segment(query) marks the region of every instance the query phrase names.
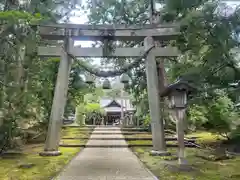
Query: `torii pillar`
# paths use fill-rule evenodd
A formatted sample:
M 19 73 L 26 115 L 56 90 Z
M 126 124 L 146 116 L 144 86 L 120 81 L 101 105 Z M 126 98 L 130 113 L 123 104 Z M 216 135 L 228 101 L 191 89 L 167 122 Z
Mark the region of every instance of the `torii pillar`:
M 156 61 L 155 56 L 155 54 L 150 50 L 146 58 L 146 68 L 147 84 L 147 88 L 149 105 L 151 122 L 152 138 L 153 148 L 151 152 L 152 155 L 169 155 L 169 154 L 166 150 L 166 144 L 165 139 L 163 122 L 161 116 L 160 111 L 159 92 L 158 88 L 159 86 Z M 145 51 L 149 50 L 155 44 L 153 38 L 151 37 L 147 37 L 144 39 L 144 43 Z
M 61 155 L 61 152 L 57 149 L 59 149 L 59 144 L 61 132 L 62 122 L 64 113 L 64 109 L 66 104 L 68 88 L 69 78 L 69 76 L 71 68 L 72 61 L 67 54 L 68 50 L 73 47 L 73 40 L 69 38 L 66 38 L 64 44 L 64 48 L 62 49 L 61 56 L 60 64 L 59 65 L 57 79 L 54 94 L 53 101 L 49 123 L 46 141 L 45 144 L 44 151 L 39 154 L 42 156 L 56 156 Z

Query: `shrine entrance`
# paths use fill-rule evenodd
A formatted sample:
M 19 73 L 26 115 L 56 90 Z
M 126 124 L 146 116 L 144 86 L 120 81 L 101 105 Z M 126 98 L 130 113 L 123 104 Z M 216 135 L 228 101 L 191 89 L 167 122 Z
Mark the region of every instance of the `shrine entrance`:
M 101 108 L 103 108 L 106 114 L 105 115 L 105 119 L 104 117 L 105 123 L 103 124 L 108 125 L 118 125 L 122 124 L 120 121 L 123 114 L 124 120 L 127 114 L 128 115 L 130 111 L 135 111 L 135 110 L 132 105 L 130 99 L 126 98 L 113 98 L 115 99 L 109 98 L 105 98 L 101 100 L 100 99 L 100 104 Z
M 120 125 L 121 112 L 108 112 L 106 115 L 106 125 Z

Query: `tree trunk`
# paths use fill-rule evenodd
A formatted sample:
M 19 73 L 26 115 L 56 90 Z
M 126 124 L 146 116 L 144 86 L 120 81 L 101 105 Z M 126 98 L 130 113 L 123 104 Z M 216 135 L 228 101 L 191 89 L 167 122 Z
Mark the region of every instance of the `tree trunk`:
M 0 82 L 0 127 L 1 127 L 3 123 L 4 111 L 3 112 L 4 108 L 5 94 L 5 93 L 6 76 L 5 75 L 5 63 L 3 59 L 0 59 L 0 74 L 1 74 L 0 78 L 1 76 L 0 80 L 1 84 Z

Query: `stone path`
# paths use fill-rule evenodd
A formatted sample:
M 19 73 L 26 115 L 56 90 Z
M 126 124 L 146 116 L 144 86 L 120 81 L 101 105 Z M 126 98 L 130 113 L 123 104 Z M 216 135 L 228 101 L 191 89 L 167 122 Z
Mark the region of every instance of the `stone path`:
M 71 161 L 70 163 L 56 179 L 57 180 L 157 180 L 150 171 L 148 171 L 133 153 L 127 148 L 108 148 L 107 149 L 107 145 L 126 145 L 126 141 L 122 139 L 120 140 L 91 140 L 91 138 L 110 138 L 108 137 L 117 138 L 123 138 L 123 134 L 113 134 L 121 132 L 120 128 L 114 127 L 108 127 L 107 131 L 106 128 L 96 127 L 88 142 L 88 145 L 102 145 L 106 146 L 105 148 L 100 147 L 88 148 L 83 149 L 76 158 Z M 94 132 L 111 132 L 113 135 L 98 134 L 94 134 Z

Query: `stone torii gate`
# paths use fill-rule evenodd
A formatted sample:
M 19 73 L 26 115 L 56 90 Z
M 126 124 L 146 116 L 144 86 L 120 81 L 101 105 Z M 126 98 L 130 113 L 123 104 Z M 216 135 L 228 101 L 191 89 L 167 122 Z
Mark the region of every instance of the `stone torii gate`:
M 62 123 L 62 117 L 64 113 L 64 109 L 66 102 L 68 87 L 68 82 L 72 61 L 72 60 L 67 54 L 70 53 L 76 57 L 140 57 L 147 51 L 149 51 L 146 58 L 146 64 L 147 86 L 151 120 L 153 144 L 153 151 L 166 152 L 166 148 L 163 123 L 161 119 L 158 85 L 158 79 L 156 63 L 155 57 L 174 57 L 178 56 L 178 49 L 174 47 L 155 47 L 155 41 L 170 40 L 179 35 L 178 26 L 174 24 L 156 25 L 157 24 L 145 25 L 140 27 L 136 26 L 131 26 L 127 27 L 124 25 L 90 25 L 68 24 L 55 24 L 51 25 L 41 25 L 38 27 L 40 38 L 51 40 L 64 40 L 64 47 L 58 46 L 52 46 L 38 47 L 38 55 L 48 57 L 61 57 L 57 78 L 49 124 L 47 136 L 44 151 L 39 154 L 44 156 L 49 155 L 59 155 L 62 153 L 58 150 Z M 107 39 L 122 41 L 134 41 L 139 42 L 144 41 L 144 46 L 133 48 L 125 48 L 127 47 L 116 48 L 115 51 L 109 54 L 104 53 L 104 48 L 90 48 L 74 47 L 74 40 L 103 41 Z

